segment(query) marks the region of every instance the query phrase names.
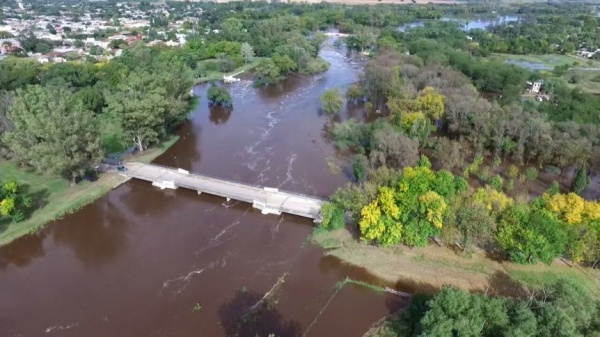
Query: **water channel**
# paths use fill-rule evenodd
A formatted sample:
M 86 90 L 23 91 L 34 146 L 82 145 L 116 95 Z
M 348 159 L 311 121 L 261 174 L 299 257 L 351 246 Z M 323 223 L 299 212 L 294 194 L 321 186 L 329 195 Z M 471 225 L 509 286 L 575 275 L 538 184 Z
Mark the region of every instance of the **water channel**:
M 521 18 L 517 16 L 507 15 L 492 18 L 474 18 L 470 20 L 466 19 L 462 19 L 450 17 L 444 17 L 440 18 L 439 21 L 452 22 L 456 22 L 463 31 L 468 31 L 474 29 L 480 29 L 484 30 L 488 28 L 496 25 L 507 24 L 513 22 L 518 22 Z M 399 31 L 404 32 L 409 28 L 424 27 L 425 23 L 429 22 L 438 21 L 438 20 L 420 20 L 418 21 L 401 25 L 398 29 Z
M 278 336 L 360 336 L 377 320 L 405 305 L 404 301 L 391 295 L 380 295 L 359 286 L 347 285 L 338 291 L 334 284 L 347 277 L 378 283 L 361 269 L 343 265 L 338 260 L 326 256 L 321 248 L 306 242 L 313 225 L 310 220 L 292 216 L 262 215 L 250 205 L 207 195 L 199 196 L 188 190 L 160 191 L 146 182 L 130 181 L 94 203 L 51 224 L 39 233 L 25 237 L 0 249 L 0 336 L 250 336 L 274 334 Z M 342 161 L 342 172 L 333 174 L 324 159 L 335 155 L 335 150 L 324 135 L 325 116 L 318 112 L 318 95 L 328 88 L 344 88 L 356 80 L 363 63 L 358 57 L 327 46 L 320 54 L 332 65 L 326 73 L 309 77 L 292 77 L 279 86 L 255 90 L 248 79 L 229 85 L 235 104 L 232 112 L 209 108 L 206 99 L 207 85 L 197 86 L 193 91 L 202 98 L 198 107 L 178 132 L 182 138 L 155 162 L 210 175 L 325 197 L 348 180 L 348 167 Z M 240 324 L 240 317 L 270 289 L 283 274 L 286 281 L 276 294 L 274 306 L 249 324 Z M 344 108 L 339 118 L 362 118 L 361 111 Z

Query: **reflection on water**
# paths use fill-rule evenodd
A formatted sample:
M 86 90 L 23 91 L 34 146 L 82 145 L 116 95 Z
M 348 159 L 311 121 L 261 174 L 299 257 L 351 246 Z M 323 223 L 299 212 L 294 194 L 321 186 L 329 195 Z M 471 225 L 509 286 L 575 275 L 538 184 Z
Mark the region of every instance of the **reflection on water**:
M 462 30 L 467 31 L 474 29 L 482 29 L 484 30 L 490 27 L 497 25 L 505 24 L 518 21 L 521 19 L 517 16 L 506 15 L 494 18 L 486 19 L 473 19 L 473 20 L 453 18 L 449 17 L 443 17 L 438 21 L 455 22 L 459 25 Z M 424 27 L 426 22 L 432 22 L 437 20 L 422 20 L 402 25 L 397 29 L 404 33 L 407 29 L 419 27 Z
M 210 113 L 209 114 L 209 120 L 215 124 L 222 124 L 227 123 L 230 117 L 233 110 L 233 108 L 231 107 L 213 106 L 209 106 Z
M 144 182 L 130 181 L 96 202 L 52 224 L 39 234 L 26 237 L 0 250 L 0 336 L 38 336 L 43 334 L 62 336 L 225 336 L 235 334 L 243 336 L 272 333 L 282 336 L 300 336 L 310 327 L 309 336 L 359 336 L 374 322 L 405 302 L 390 305 L 391 299 L 357 287 L 345 287 L 334 294 L 335 284 L 347 276 L 373 282 L 379 282 L 360 269 L 342 265 L 332 257 L 324 257 L 321 248 L 305 243 L 313 225 L 310 220 L 292 216 L 265 216 L 247 204 L 185 190 L 161 191 Z M 227 112 L 209 108 L 206 98 L 207 85 L 193 89 L 201 98 L 198 108 L 177 132 L 181 139 L 155 162 L 205 174 L 325 197 L 349 180 L 345 175 L 330 173 L 324 158 L 336 156 L 333 147 L 322 135 L 328 117 L 319 115 L 318 96 L 327 89 L 338 88 L 343 91 L 356 80 L 363 60 L 327 46 L 321 53 L 332 65 L 327 73 L 314 76 L 295 76 L 276 86 L 254 90 L 248 80 L 229 85 L 235 110 Z M 275 305 L 257 315 L 254 324 L 248 325 L 239 317 L 285 273 L 289 274 L 275 298 Z M 349 105 L 340 112 L 340 118 L 364 118 L 359 107 Z M 348 172 L 350 164 L 340 160 L 341 167 Z M 198 312 L 192 312 L 197 303 L 203 308 Z

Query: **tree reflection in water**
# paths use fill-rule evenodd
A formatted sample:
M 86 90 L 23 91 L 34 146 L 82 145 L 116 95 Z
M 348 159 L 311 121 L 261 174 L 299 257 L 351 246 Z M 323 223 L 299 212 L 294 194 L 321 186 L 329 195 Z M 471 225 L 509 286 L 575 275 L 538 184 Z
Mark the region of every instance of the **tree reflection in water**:
M 211 122 L 217 125 L 222 124 L 226 124 L 229 119 L 233 110 L 232 106 L 225 107 L 216 105 L 209 105 L 209 118 Z

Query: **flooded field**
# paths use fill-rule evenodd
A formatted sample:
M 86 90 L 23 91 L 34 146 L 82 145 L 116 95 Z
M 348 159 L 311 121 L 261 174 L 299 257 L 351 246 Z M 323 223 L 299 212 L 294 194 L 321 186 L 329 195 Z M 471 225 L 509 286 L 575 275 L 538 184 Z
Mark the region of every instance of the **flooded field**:
M 402 298 L 380 294 L 356 285 L 336 287 L 336 283 L 348 276 L 373 283 L 379 282 L 360 269 L 342 265 L 337 259 L 324 256 L 322 249 L 307 242 L 313 226 L 310 220 L 292 216 L 266 216 L 246 204 L 184 190 L 161 191 L 142 181 L 130 181 L 96 202 L 50 225 L 40 233 L 28 236 L 0 249 L 0 336 L 266 336 L 271 333 L 281 336 L 360 336 L 376 321 L 406 304 Z M 342 169 L 333 174 L 325 159 L 336 156 L 333 147 L 324 136 L 325 116 L 319 112 L 318 95 L 330 87 L 343 89 L 356 80 L 363 62 L 355 56 L 347 56 L 345 51 L 326 47 L 321 54 L 331 65 L 329 72 L 311 77 L 292 77 L 281 85 L 255 90 L 247 79 L 229 86 L 234 102 L 234 110 L 209 109 L 206 99 L 207 85 L 195 87 L 194 92 L 202 97 L 198 107 L 178 132 L 182 139 L 155 162 L 218 177 L 325 197 L 349 180 L 348 164 L 332 158 Z M 258 302 L 283 276 L 284 282 L 271 298 L 271 306 L 248 319 L 248 308 Z M 363 118 L 357 110 L 344 110 L 340 116 Z

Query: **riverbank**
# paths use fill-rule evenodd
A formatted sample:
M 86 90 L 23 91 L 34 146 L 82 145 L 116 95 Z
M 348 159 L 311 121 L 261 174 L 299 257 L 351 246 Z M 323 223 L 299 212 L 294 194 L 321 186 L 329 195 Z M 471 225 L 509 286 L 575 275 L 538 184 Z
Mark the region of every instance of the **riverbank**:
M 440 290 L 444 284 L 471 291 L 487 292 L 507 296 L 524 296 L 528 290 L 541 288 L 560 277 L 568 278 L 590 290 L 596 294 L 600 294 L 600 272 L 596 269 L 589 275 L 580 266 L 570 267 L 566 264 L 558 261 L 550 265 L 541 264 L 531 265 L 519 265 L 500 260 L 479 251 L 468 256 L 449 248 L 432 245 L 422 248 L 410 248 L 403 246 L 379 247 L 360 242 L 347 228 L 330 232 L 316 230 L 310 240 L 327 250 L 327 254 L 336 257 L 345 263 L 363 268 L 383 281 L 381 285 L 393 286 L 404 291 L 413 292 L 417 291 L 433 294 Z
M 263 58 L 259 57 L 255 57 L 252 61 L 248 63 L 229 72 L 209 71 L 206 76 L 195 79 L 195 83 L 197 84 L 209 82 L 222 80 L 224 75 L 229 75 L 234 74 L 240 72 L 245 72 L 254 69 L 260 62 Z M 203 62 L 210 61 L 214 61 L 213 59 L 209 60 L 203 61 L 199 63 L 199 67 Z
M 74 186 L 70 186 L 70 182 L 60 177 L 54 176 L 45 176 L 20 168 L 13 162 L 0 162 L 0 180 L 5 181 L 14 180 L 27 187 L 27 194 L 33 196 L 34 210 L 27 219 L 18 223 L 0 223 L 0 246 L 8 244 L 22 236 L 35 232 L 49 223 L 67 214 L 72 213 L 101 197 L 127 180 L 124 176 L 114 173 L 102 173 L 96 181 L 83 181 Z M 150 162 L 171 147 L 180 137 L 172 136 L 159 145 L 146 151 L 142 154 L 131 157 L 127 159 L 146 163 Z

